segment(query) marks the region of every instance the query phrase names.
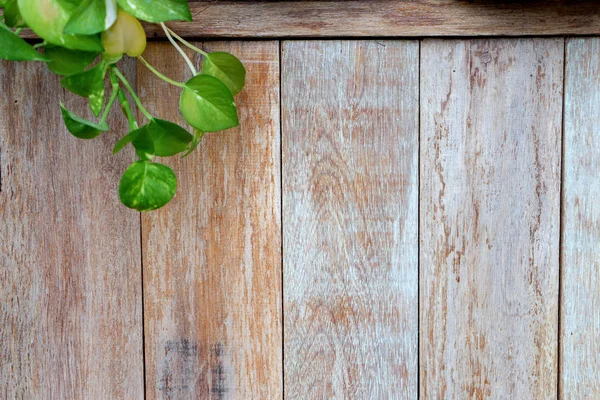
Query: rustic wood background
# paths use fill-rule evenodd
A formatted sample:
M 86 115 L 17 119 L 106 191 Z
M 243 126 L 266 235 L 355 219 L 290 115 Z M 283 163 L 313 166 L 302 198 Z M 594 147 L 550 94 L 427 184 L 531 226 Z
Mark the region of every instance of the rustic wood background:
M 140 215 L 120 205 L 116 190 L 121 173 L 135 157 L 132 151 L 111 155 L 112 146 L 127 127 L 118 115 L 111 116 L 112 132 L 92 142 L 73 139 L 62 125 L 56 95 L 83 115 L 87 106 L 61 89 L 57 79 L 41 64 L 0 63 L 0 399 L 322 399 L 484 399 L 600 399 L 600 79 L 600 38 L 502 38 L 474 39 L 239 41 L 196 43 L 205 49 L 230 51 L 240 57 L 248 69 L 247 86 L 239 96 L 240 128 L 207 135 L 192 157 L 168 160 L 181 182 L 173 202 L 161 210 Z M 125 70 L 151 112 L 182 123 L 177 111 L 178 90 L 154 78 L 143 66 L 130 59 Z M 144 56 L 174 79 L 186 79 L 189 73 L 169 44 L 153 43 Z

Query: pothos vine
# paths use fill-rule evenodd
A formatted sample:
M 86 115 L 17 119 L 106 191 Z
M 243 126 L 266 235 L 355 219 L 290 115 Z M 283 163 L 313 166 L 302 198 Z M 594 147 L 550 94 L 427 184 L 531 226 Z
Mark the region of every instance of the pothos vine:
M 91 110 L 99 121 L 91 121 L 76 115 L 60 104 L 60 110 L 67 129 L 74 137 L 92 140 L 108 130 L 107 116 L 117 100 L 128 123 L 128 133 L 115 143 L 114 154 L 131 143 L 139 159 L 125 170 L 119 184 L 119 197 L 125 206 L 141 211 L 148 211 L 162 207 L 172 199 L 176 191 L 177 181 L 174 172 L 166 165 L 153 161 L 154 157 L 166 157 L 178 154 L 188 155 L 197 147 L 205 132 L 215 132 L 238 126 L 237 110 L 233 97 L 244 88 L 246 72 L 241 62 L 233 55 L 223 52 L 206 52 L 183 39 L 163 23 L 174 20 L 191 21 L 192 17 L 186 0 L 0 0 L 3 13 L 0 17 L 0 58 L 13 61 L 31 61 L 44 62 L 52 72 L 62 77 L 61 85 L 70 91 L 87 99 Z M 118 63 L 124 56 L 135 57 L 159 78 L 181 89 L 180 111 L 185 120 L 193 129 L 193 133 L 176 124 L 153 116 L 144 106 L 135 91 L 119 68 Z M 186 82 L 178 82 L 164 75 L 146 61 L 142 55 L 146 46 L 146 34 L 139 20 L 160 24 L 166 36 L 180 54 L 194 76 Z M 204 56 L 202 70 L 198 71 L 180 46 L 184 46 Z M 27 26 L 43 41 L 32 46 L 18 35 Z M 132 111 L 130 99 L 134 102 L 146 121 L 141 125 Z M 110 94 L 105 93 L 105 82 L 110 81 Z

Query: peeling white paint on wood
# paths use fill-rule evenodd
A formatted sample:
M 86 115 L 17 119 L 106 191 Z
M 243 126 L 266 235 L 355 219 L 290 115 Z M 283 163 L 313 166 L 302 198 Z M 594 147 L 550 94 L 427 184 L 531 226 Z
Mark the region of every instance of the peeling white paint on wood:
M 561 399 L 600 399 L 600 55 L 600 38 L 568 39 L 565 90 L 565 111 L 563 199 L 563 214 L 561 324 Z
M 563 73 L 563 39 L 501 39 L 495 40 L 424 40 L 421 53 L 420 294 L 420 342 L 421 398 L 426 399 L 506 398 L 515 399 L 542 399 L 556 397 L 557 382 L 560 164 Z

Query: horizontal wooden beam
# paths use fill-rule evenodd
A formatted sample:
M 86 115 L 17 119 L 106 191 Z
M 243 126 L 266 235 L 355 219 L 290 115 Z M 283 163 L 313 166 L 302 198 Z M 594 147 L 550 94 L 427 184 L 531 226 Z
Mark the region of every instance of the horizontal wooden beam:
M 391 0 L 348 0 L 344 1 L 202 1 L 191 3 L 194 23 L 171 23 L 172 28 L 187 37 L 275 38 L 284 37 L 405 37 L 463 36 L 575 35 L 587 35 L 600 34 L 600 0 L 586 0 L 573 2 L 553 0 L 535 1 L 463 0 L 415 0 L 411 1 Z M 149 26 L 148 31 L 154 35 L 163 35 L 159 26 Z
M 600 35 L 600 0 L 583 0 L 571 2 L 564 0 L 515 1 L 505 0 L 415 0 L 409 1 L 393 0 L 299 1 L 227 1 L 217 0 L 190 2 L 194 22 L 173 22 L 168 25 L 182 36 L 190 38 L 294 38 L 339 37 L 433 37 L 456 36 L 531 36 L 554 35 Z M 146 24 L 145 28 L 150 37 L 164 37 L 159 25 Z M 33 34 L 24 32 L 26 37 L 31 38 Z

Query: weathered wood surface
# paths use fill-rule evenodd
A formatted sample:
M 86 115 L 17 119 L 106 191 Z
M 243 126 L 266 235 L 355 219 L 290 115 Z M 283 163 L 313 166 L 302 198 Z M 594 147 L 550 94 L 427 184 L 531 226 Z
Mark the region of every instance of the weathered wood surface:
M 274 399 L 282 397 L 281 254 L 279 92 L 279 47 L 277 42 L 230 42 L 224 43 L 197 44 L 207 50 L 229 51 L 241 59 L 247 70 L 247 87 L 236 98 L 240 119 L 240 128 L 207 134 L 195 152 L 186 158 L 168 160 L 180 180 L 175 200 L 163 209 L 143 215 L 143 243 L 147 392 L 149 398 L 172 399 Z M 142 99 L 157 116 L 184 123 L 177 112 L 180 90 L 157 79 L 148 70 L 140 68 L 138 77 Z M 178 54 L 169 44 L 151 44 L 144 56 L 160 70 L 175 79 L 184 80 L 191 76 Z
M 284 261 L 284 303 L 285 395 L 291 399 L 337 399 L 400 398 L 413 399 L 417 397 L 418 273 L 417 267 L 418 135 L 418 41 L 298 41 L 282 43 L 282 126 Z
M 600 203 L 600 134 L 599 130 L 600 112 L 600 38 L 568 39 L 567 46 L 565 96 L 565 111 L 563 195 L 562 283 L 561 324 L 561 399 L 587 399 L 600 398 Z
M 500 40 L 427 40 L 422 43 L 421 59 L 420 257 L 420 357 L 421 399 L 487 398 L 543 399 L 556 397 L 557 387 L 560 185 L 561 129 L 564 43 L 562 39 L 504 39 Z
M 117 135 L 107 135 L 93 141 L 83 141 L 70 136 L 63 124 L 58 104 L 59 97 L 75 112 L 83 116 L 87 107 L 85 101 L 61 89 L 57 78 L 41 63 L 0 63 L 0 248 L 0 399 L 143 399 L 142 318 L 139 214 L 123 207 L 118 201 L 117 186 L 120 176 L 133 157 L 131 152 L 114 156 L 110 153 Z M 113 132 L 125 131 L 126 127 L 119 118 L 110 119 Z
M 194 22 L 170 22 L 169 25 L 181 35 L 190 38 L 219 37 L 245 38 L 314 37 L 424 37 L 447 36 L 512 36 L 535 35 L 600 35 L 600 3 L 596 0 L 580 0 L 573 2 L 562 0 L 504 1 L 494 0 L 462 1 L 452 0 L 366 0 L 309 1 L 293 0 L 282 1 L 218 0 L 214 1 L 191 1 L 190 6 Z M 164 37 L 164 33 L 158 24 L 144 24 L 149 37 Z M 31 31 L 24 30 L 22 36 L 30 38 L 35 37 Z
M 509 36 L 532 35 L 579 35 L 600 33 L 600 3 L 596 0 L 582 0 L 575 2 L 560 0 L 514 1 L 483 0 L 475 1 L 437 0 L 423 0 L 411 1 L 401 0 L 299 1 L 290 0 L 286 1 L 201 1 L 190 4 L 194 19 L 193 23 L 179 22 L 171 24 L 177 31 L 189 37 L 334 37 L 349 36 L 353 37 L 368 36 L 402 37 L 413 36 L 482 36 L 505 35 Z M 163 35 L 160 26 L 146 26 L 150 34 Z

